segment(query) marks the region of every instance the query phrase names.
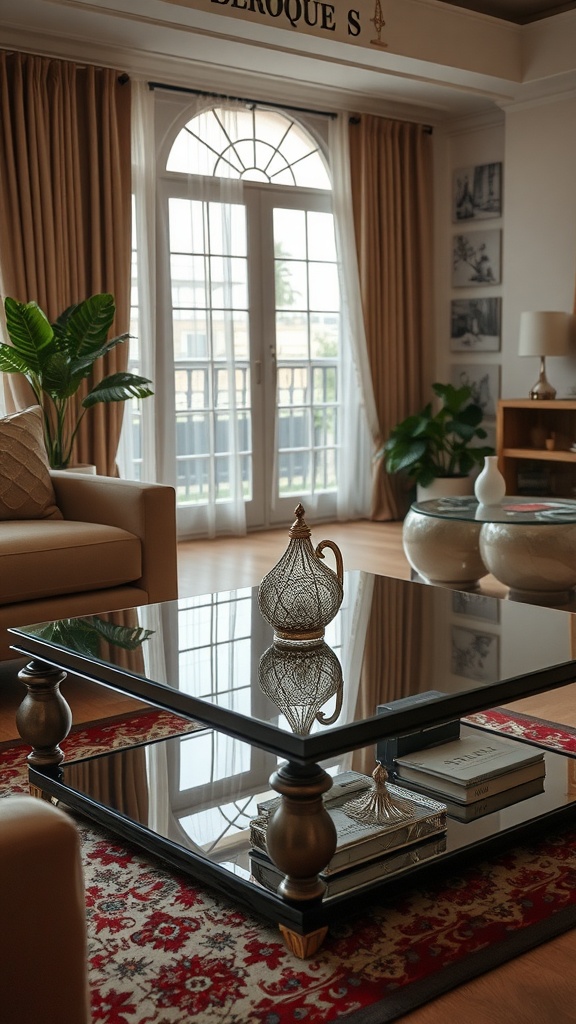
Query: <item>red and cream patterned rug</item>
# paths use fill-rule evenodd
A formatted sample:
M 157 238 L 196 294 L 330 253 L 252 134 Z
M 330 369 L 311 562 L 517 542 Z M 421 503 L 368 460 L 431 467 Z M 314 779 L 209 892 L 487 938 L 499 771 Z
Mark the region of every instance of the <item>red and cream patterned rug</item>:
M 406 886 L 363 913 L 350 914 L 331 930 L 323 948 L 311 961 L 298 960 L 285 949 L 275 928 L 240 910 L 208 888 L 203 888 L 79 817 L 85 876 L 93 1021 L 97 1024 L 177 1024 L 192 1019 L 207 1024 L 316 1024 L 338 1020 L 359 1024 L 392 1021 L 432 998 L 576 924 L 576 828 L 559 829 L 467 867 Z M 174 715 L 150 711 L 127 720 L 104 723 L 75 731 L 64 743 L 68 759 L 186 731 L 191 726 Z M 500 711 L 473 716 L 474 723 L 576 755 L 576 731 Z M 0 793 L 26 792 L 25 748 L 15 744 L 0 750 Z

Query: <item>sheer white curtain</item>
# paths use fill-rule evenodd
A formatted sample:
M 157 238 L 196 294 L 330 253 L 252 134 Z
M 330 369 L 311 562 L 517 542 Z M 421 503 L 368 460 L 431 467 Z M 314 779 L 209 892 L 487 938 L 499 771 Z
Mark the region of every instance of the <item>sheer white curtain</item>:
M 133 170 L 134 212 L 138 273 L 138 327 L 141 371 L 154 381 L 155 397 L 142 403 L 143 449 L 142 478 L 176 484 L 176 429 L 174 409 L 174 372 L 172 351 L 169 264 L 169 231 L 167 204 L 158 201 L 157 146 L 155 135 L 155 95 L 144 82 L 133 81 Z M 377 421 L 364 336 L 351 201 L 348 144 L 348 114 L 330 121 L 328 143 L 340 275 L 342 310 L 339 431 L 340 435 L 338 474 L 337 516 L 341 521 L 369 516 L 372 478 L 372 434 Z M 224 324 L 223 341 L 230 376 L 228 430 L 228 476 L 230 493 L 226 502 L 211 500 L 193 510 L 195 532 L 214 537 L 218 532 L 241 535 L 247 531 L 240 457 L 241 440 L 239 436 L 234 379 L 234 333 L 231 319 Z M 205 204 L 209 201 L 220 210 L 221 252 L 230 251 L 231 213 L 235 204 L 242 204 L 242 182 L 238 180 L 182 174 L 188 195 Z M 206 105 L 206 98 L 179 98 L 187 122 Z M 227 274 L 224 258 L 224 293 L 233 286 L 232 273 Z M 314 496 L 306 495 L 306 508 L 312 516 L 315 509 Z M 232 123 L 237 111 L 231 109 L 225 113 Z M 211 473 L 215 472 L 215 458 L 211 458 Z M 157 254 L 165 251 L 165 257 L 159 260 Z M 179 127 L 186 122 L 180 118 Z
M 163 168 L 157 168 L 157 147 L 155 135 L 155 96 L 145 82 L 133 81 L 133 187 L 138 286 L 137 290 L 138 328 L 142 373 L 154 381 L 155 398 L 142 404 L 143 451 L 142 478 L 177 485 L 174 356 L 171 338 L 170 228 L 168 202 L 159 202 L 158 178 Z M 216 490 L 214 449 L 210 461 L 209 499 L 194 510 L 195 532 L 212 537 L 219 533 L 242 535 L 246 532 L 246 517 L 242 486 L 240 420 L 237 409 L 234 331 L 232 317 L 223 312 L 224 327 L 219 339 L 228 373 L 227 401 L 219 408 L 221 428 L 226 419 L 228 452 L 227 467 L 228 496 L 226 501 L 215 501 Z M 217 232 L 217 251 L 221 253 L 223 304 L 226 309 L 232 305 L 231 295 L 234 284 L 231 258 L 234 214 L 232 208 L 242 203 L 242 181 L 188 174 L 181 177 L 187 198 L 202 202 L 204 228 L 214 237 Z M 206 99 L 187 96 L 181 105 L 187 122 L 206 106 Z M 236 110 L 225 111 L 225 117 L 233 122 Z
M 365 338 L 352 207 L 348 133 L 349 129 L 349 114 L 341 113 L 329 123 L 329 155 L 333 197 L 333 207 L 341 289 L 343 342 L 342 347 L 343 423 L 337 506 L 338 518 L 343 520 L 369 516 L 372 479 L 373 436 L 378 434 L 378 422 Z
M 154 96 L 145 82 L 132 80 L 132 173 L 133 195 L 133 241 L 136 247 L 137 271 L 137 314 L 141 373 L 153 381 L 155 395 L 142 404 L 142 479 L 152 481 L 166 479 L 166 418 L 158 414 L 158 404 L 162 405 L 162 398 L 166 388 L 164 367 L 156 354 L 156 294 L 157 284 L 156 261 L 156 167 L 154 117 Z M 119 454 L 120 467 L 123 472 L 133 453 L 126 450 L 131 440 L 131 433 L 124 429 Z

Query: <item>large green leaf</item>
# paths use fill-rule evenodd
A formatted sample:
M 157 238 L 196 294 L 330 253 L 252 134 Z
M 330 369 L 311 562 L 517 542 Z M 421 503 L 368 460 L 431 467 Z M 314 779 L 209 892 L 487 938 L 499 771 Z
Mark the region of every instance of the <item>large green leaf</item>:
M 65 398 L 74 393 L 74 389 L 70 391 L 70 362 L 66 353 L 57 351 L 51 357 L 45 366 L 42 378 L 42 384 L 43 390 L 53 398 Z
M 51 326 L 45 315 L 36 302 L 22 303 L 7 296 L 5 303 L 6 321 L 8 333 L 13 345 L 25 362 L 28 370 L 39 375 L 48 355 L 54 350 L 54 334 Z
M 101 641 L 105 641 L 111 645 L 129 651 L 137 650 L 155 632 L 136 626 L 124 626 L 96 616 L 82 618 L 70 618 L 30 628 L 34 634 L 55 644 L 88 656 L 98 657 L 100 653 Z
M 115 314 L 115 305 L 113 295 L 102 293 L 90 297 L 64 311 L 53 325 L 57 345 L 61 351 L 66 351 L 72 360 L 82 357 L 91 357 L 91 363 L 98 357 L 99 351 L 104 344 Z
M 153 395 L 153 391 L 147 386 L 152 382 L 148 379 L 128 372 L 120 372 L 109 376 L 98 383 L 84 399 L 82 404 L 85 408 L 89 408 L 99 403 L 104 403 L 125 401 L 131 398 L 144 398 Z
M 12 345 L 0 344 L 0 371 L 8 373 L 15 372 L 26 373 L 28 369 L 28 365 L 26 361 L 17 351 Z

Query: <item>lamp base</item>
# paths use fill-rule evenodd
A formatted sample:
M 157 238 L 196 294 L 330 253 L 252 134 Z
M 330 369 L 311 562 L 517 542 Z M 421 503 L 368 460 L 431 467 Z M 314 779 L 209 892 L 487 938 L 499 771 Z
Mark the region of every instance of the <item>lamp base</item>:
M 539 378 L 535 385 L 531 389 L 529 393 L 529 398 L 536 400 L 553 400 L 556 396 L 556 389 L 547 381 L 545 370 L 545 359 L 542 355 L 541 360 Z

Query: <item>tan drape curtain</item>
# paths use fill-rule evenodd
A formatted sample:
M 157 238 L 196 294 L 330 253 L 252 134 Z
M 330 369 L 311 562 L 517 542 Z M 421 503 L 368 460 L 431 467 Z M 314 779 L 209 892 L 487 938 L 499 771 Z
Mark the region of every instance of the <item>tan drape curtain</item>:
M 385 119 L 370 115 L 350 120 L 350 151 L 352 198 L 366 339 L 380 432 L 373 442 L 378 449 L 395 424 L 423 406 L 424 387 L 430 383 L 432 323 L 432 141 L 430 133 L 424 126 Z M 406 511 L 407 492 L 397 477 L 388 477 L 380 460 L 374 482 L 371 517 L 380 520 L 401 519 Z
M 74 64 L 31 55 L 2 52 L 0 56 L 0 221 L 2 228 L 0 267 L 4 293 L 22 301 L 36 300 L 52 321 L 71 304 L 98 292 L 111 292 L 115 297 L 117 313 L 111 336 L 128 331 L 130 302 L 131 216 L 130 85 L 121 83 L 118 71 Z M 99 404 L 87 413 L 78 436 L 74 456 L 75 461 L 95 463 L 100 473 L 116 474 L 115 460 L 125 403 Z M 32 396 L 25 381 L 13 375 L 5 375 L 8 411 L 28 405 Z M 95 380 L 127 368 L 128 344 L 120 344 L 97 366 Z
M 375 714 L 378 705 L 392 702 L 409 694 L 424 692 L 431 688 L 429 667 L 433 625 L 433 589 L 425 586 L 407 586 L 405 581 L 376 576 L 360 681 L 356 717 L 369 717 Z M 355 770 L 371 775 L 375 767 L 374 746 L 354 751 L 351 765 Z
M 127 815 L 140 824 L 147 825 L 149 820 L 149 795 L 146 765 L 146 756 L 144 746 L 116 752 L 112 758 L 104 757 L 97 757 L 68 765 L 66 771 L 67 784 L 82 792 L 86 792 L 94 799 Z

